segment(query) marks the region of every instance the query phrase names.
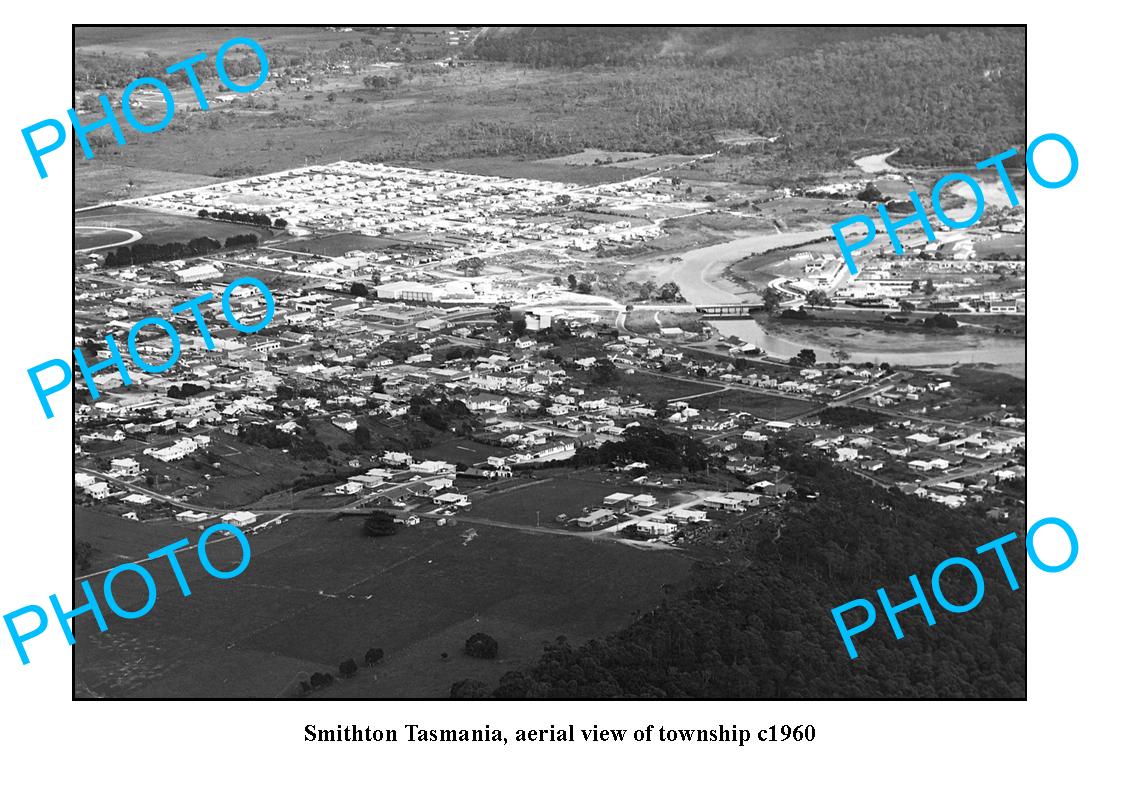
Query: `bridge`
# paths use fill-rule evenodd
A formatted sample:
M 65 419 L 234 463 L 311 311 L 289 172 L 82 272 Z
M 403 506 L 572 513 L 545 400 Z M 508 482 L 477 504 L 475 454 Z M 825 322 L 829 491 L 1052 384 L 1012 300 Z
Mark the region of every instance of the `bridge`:
M 764 311 L 764 304 L 737 303 L 737 304 L 696 305 L 694 309 L 705 317 L 731 319 L 750 317 L 750 313 Z

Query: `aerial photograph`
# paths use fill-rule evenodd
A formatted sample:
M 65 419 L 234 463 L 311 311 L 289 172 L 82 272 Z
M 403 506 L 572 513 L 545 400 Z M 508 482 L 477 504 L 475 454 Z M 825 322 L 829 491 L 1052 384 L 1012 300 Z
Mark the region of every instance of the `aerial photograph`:
M 75 26 L 74 47 L 74 161 L 73 604 L 94 593 L 103 609 L 74 619 L 73 699 L 1026 699 L 1026 557 L 974 551 L 1026 524 L 1026 28 L 979 26 L 542 27 L 357 26 Z M 984 599 L 969 569 L 936 566 L 967 555 L 987 577 Z

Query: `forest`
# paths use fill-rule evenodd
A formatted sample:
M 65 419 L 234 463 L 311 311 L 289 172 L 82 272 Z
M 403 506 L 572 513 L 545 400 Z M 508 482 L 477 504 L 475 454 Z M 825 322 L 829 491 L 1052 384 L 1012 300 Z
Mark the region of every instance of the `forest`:
M 848 162 L 856 151 L 901 147 L 896 159 L 913 164 L 949 165 L 982 159 L 1014 145 L 1024 148 L 1026 89 L 1024 28 L 919 29 L 861 28 L 738 29 L 570 28 L 535 27 L 482 36 L 474 47 L 478 58 L 519 62 L 544 70 L 610 66 L 607 74 L 591 73 L 588 81 L 558 81 L 522 88 L 514 99 L 566 111 L 577 125 L 479 120 L 460 126 L 462 144 L 477 142 L 480 154 L 554 155 L 587 147 L 662 152 L 701 153 L 719 149 L 718 132 L 734 130 L 776 138 L 768 155 L 826 167 Z
M 677 590 L 666 585 L 662 603 L 617 634 L 573 647 L 564 637 L 545 644 L 541 660 L 526 669 L 508 672 L 490 693 L 475 682 L 454 684 L 453 695 L 510 698 L 1024 698 L 1026 694 L 1025 556 L 1009 546 L 1011 563 L 1021 588 L 1011 592 L 997 558 L 975 555 L 975 548 L 1011 530 L 934 503 L 877 487 L 822 460 L 791 456 L 784 464 L 817 499 L 790 500 L 777 514 L 757 513 L 734 529 L 721 561 L 697 564 L 689 581 Z M 882 586 L 897 604 L 911 597 L 908 576 L 912 573 L 924 584 L 938 621 L 930 628 L 916 607 L 899 616 L 906 636 L 897 641 L 881 613 L 872 629 L 855 637 L 858 659 L 849 659 L 829 609 L 859 597 L 877 601 L 875 590 Z M 969 613 L 954 615 L 941 610 L 931 596 L 928 580 L 936 564 L 951 556 L 971 557 L 983 572 L 987 591 L 980 605 Z M 966 603 L 974 592 L 969 575 L 960 580 L 948 575 L 940 580 L 946 596 L 954 602 Z

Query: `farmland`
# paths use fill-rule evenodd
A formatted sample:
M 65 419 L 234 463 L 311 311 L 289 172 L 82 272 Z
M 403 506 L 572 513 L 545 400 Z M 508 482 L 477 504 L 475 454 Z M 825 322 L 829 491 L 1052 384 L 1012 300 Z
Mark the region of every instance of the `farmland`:
M 659 600 L 662 584 L 676 582 L 688 574 L 689 560 L 675 552 L 638 551 L 621 545 L 480 526 L 469 542 L 464 520 L 456 529 L 423 524 L 377 540 L 362 536 L 358 519 L 336 521 L 303 515 L 251 537 L 253 556 L 248 569 L 230 582 L 205 576 L 193 551 L 180 557 L 193 594 L 182 598 L 168 567 L 151 566 L 160 594 L 155 609 L 141 621 L 127 622 L 110 616 L 110 632 L 99 634 L 89 616 L 77 620 L 76 695 L 85 696 L 273 697 L 281 694 L 314 671 L 334 671 L 341 660 L 361 657 L 372 645 L 385 649 L 385 663 L 323 693 L 323 697 L 444 697 L 451 682 L 468 677 L 495 683 L 503 672 L 535 659 L 543 642 L 564 634 L 576 642 L 610 632 Z M 104 559 L 121 555 L 134 559 L 178 536 L 167 523 L 157 530 L 78 509 L 77 539 L 91 539 Z M 481 629 L 500 641 L 500 659 L 482 662 L 462 655 L 464 639 Z M 233 569 L 239 557 L 236 543 L 215 543 L 207 547 L 217 568 Z M 133 608 L 143 601 L 142 586 L 123 578 L 114 585 L 122 605 Z M 91 584 L 100 592 L 100 575 Z

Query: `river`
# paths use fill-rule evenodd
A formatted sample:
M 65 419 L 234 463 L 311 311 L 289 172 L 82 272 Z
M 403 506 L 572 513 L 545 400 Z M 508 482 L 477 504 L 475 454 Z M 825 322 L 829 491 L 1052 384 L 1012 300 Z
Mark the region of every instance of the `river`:
M 1000 364 L 1025 363 L 1025 339 L 1002 337 L 987 334 L 934 335 L 917 332 L 894 332 L 846 327 L 832 327 L 829 332 L 837 339 L 823 340 L 825 334 L 812 331 L 803 338 L 769 333 L 755 320 L 712 321 L 715 328 L 724 336 L 734 336 L 775 356 L 790 358 L 804 348 L 811 348 L 820 359 L 833 360 L 832 350 L 842 345 L 855 362 L 887 362 L 897 365 L 936 365 L 972 362 Z M 676 283 L 685 299 L 692 304 L 725 304 L 758 301 L 759 297 L 724 280 L 721 275 L 727 266 L 746 257 L 780 247 L 805 244 L 829 235 L 829 230 L 810 230 L 746 237 L 682 253 L 680 262 L 667 265 L 651 263 L 660 273 L 658 282 L 669 280 Z M 980 316 L 980 323 L 986 323 L 986 318 Z
M 874 154 L 859 158 L 854 161 L 855 165 L 864 172 L 872 174 L 895 170 L 892 166 L 887 163 L 887 159 L 899 152 L 899 147 L 891 151 L 878 154 Z

